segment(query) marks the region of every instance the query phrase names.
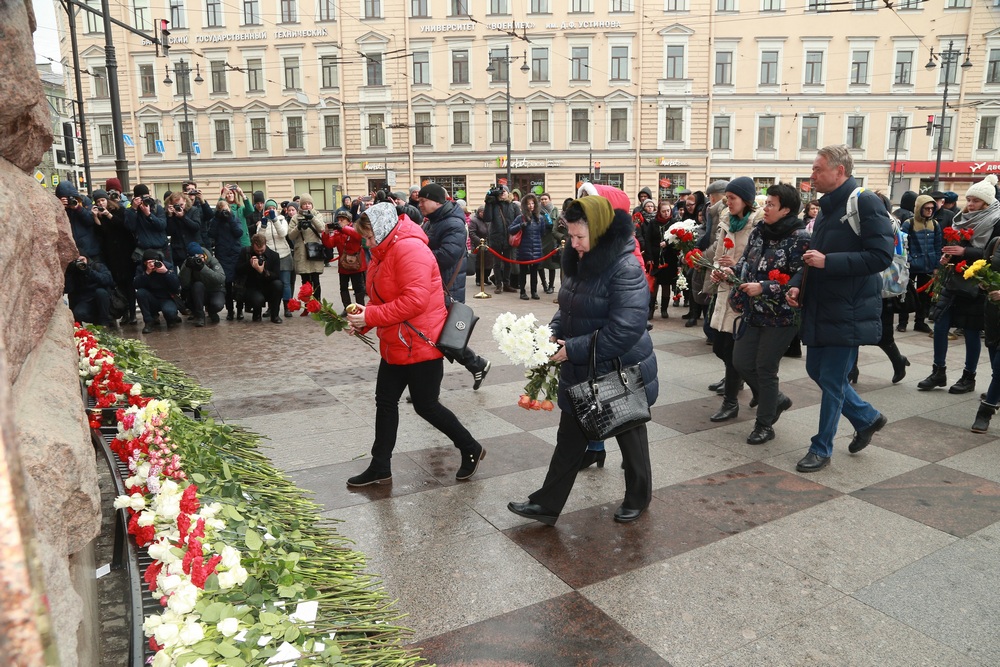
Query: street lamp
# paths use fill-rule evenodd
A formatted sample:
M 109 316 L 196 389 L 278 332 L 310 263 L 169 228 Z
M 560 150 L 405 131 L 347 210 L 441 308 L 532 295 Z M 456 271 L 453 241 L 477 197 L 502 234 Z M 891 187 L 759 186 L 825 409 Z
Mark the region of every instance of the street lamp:
M 925 67 L 928 71 L 937 68 L 935 60 L 941 60 L 944 65 L 944 84 L 942 110 L 937 145 L 935 175 L 933 189 L 939 190 L 941 162 L 949 83 L 953 63 L 957 63 L 958 58 L 962 52 L 953 48 L 954 41 L 950 40 L 947 50 L 935 54 L 932 46 L 930 53 L 930 58 Z M 968 69 L 972 67 L 970 59 L 971 47 L 967 47 L 965 51 L 965 61 L 961 64 L 961 69 Z
M 517 60 L 519 57 L 511 57 L 509 53 L 509 45 L 505 45 L 504 50 L 503 62 L 508 65 L 505 72 L 506 86 L 506 108 L 507 112 L 506 123 L 506 174 L 508 187 L 511 187 L 511 104 L 509 64 Z M 523 61 L 522 66 L 519 68 L 522 73 L 526 73 L 530 71 L 525 51 L 522 57 Z M 498 70 L 492 59 L 485 71 L 494 76 Z M 497 57 L 496 61 L 501 60 Z
M 184 119 L 185 128 L 190 128 L 190 133 L 187 138 L 185 149 L 187 160 L 188 180 L 194 181 L 192 162 L 192 141 L 193 129 L 190 125 L 188 110 L 188 95 L 190 87 L 190 76 L 191 70 L 186 61 L 182 58 L 174 68 L 174 73 L 177 77 L 179 82 L 182 78 L 187 82 L 181 88 L 183 97 Z M 195 83 L 202 83 L 204 80 L 200 74 L 200 66 L 196 64 L 195 72 L 196 76 L 194 80 Z M 166 77 L 163 82 L 166 85 L 171 85 L 173 82 L 170 77 L 170 69 L 168 65 L 166 68 Z

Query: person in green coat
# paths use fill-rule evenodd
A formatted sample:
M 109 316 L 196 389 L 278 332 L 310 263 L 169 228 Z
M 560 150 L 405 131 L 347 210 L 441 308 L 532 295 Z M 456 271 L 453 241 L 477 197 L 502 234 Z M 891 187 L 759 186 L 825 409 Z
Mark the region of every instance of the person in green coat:
M 224 201 L 228 204 L 231 211 L 236 218 L 241 223 L 242 231 L 240 242 L 241 247 L 248 247 L 250 244 L 250 237 L 251 233 L 248 228 L 247 222 L 255 212 L 252 203 L 244 195 L 243 191 L 238 185 L 232 184 L 224 184 L 221 190 L 219 201 Z

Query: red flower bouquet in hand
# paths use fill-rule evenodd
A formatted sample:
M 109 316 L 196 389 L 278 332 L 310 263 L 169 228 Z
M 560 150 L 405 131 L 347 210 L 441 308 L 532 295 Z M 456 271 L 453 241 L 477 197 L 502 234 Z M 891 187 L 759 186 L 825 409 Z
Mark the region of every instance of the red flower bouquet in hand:
M 303 315 L 307 314 L 315 320 L 324 324 L 324 332 L 328 336 L 335 332 L 342 331 L 350 327 L 349 322 L 337 312 L 333 305 L 324 299 L 318 300 L 313 297 L 313 289 L 311 284 L 304 283 L 298 293 L 298 299 L 290 299 L 287 306 L 289 310 L 293 312 L 304 309 Z M 373 351 L 378 352 L 372 339 L 365 334 L 355 333 L 354 335 L 370 347 Z M 348 308 L 348 313 L 356 305 L 352 303 Z
M 783 273 L 777 269 L 772 269 L 768 274 L 768 279 L 772 281 L 778 282 L 782 286 L 787 284 L 790 280 L 791 276 Z

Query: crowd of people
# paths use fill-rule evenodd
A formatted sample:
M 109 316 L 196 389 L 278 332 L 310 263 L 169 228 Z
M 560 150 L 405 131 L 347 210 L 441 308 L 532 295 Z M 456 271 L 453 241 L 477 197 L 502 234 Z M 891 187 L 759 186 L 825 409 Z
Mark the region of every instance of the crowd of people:
M 1000 404 L 1000 291 L 985 291 L 953 276 L 952 263 L 982 260 L 1000 272 L 1000 200 L 993 175 L 969 188 L 961 210 L 955 192 L 906 193 L 894 211 L 884 195 L 857 186 L 849 149 L 830 145 L 820 150 L 813 164 L 812 190 L 822 196 L 804 201 L 800 190 L 779 182 L 760 194 L 750 176 L 712 182 L 702 191 L 681 190 L 675 199 L 656 200 L 648 187 L 639 190 L 635 207 L 619 189 L 586 183 L 558 209 L 548 193 L 520 193 L 502 184 L 490 189 L 475 210 L 436 183 L 344 199 L 329 220 L 306 193 L 280 203 L 257 191 L 248 197 L 237 184 L 224 184 L 213 202 L 191 181 L 158 202 L 141 183 L 125 196 L 115 178 L 86 197 L 64 181 L 55 191 L 65 208 L 80 255 L 66 269 L 65 290 L 76 319 L 112 327 L 137 325 L 136 308 L 141 313 L 143 334 L 180 324 L 184 315 L 198 328 L 225 319 L 283 323 L 298 280 L 321 299 L 320 274 L 336 261 L 340 295 L 350 334 L 378 329 L 382 359 L 376 389 L 376 437 L 369 468 L 347 481 L 351 487 L 390 482 L 399 400 L 406 390 L 416 412 L 452 439 L 462 456 L 457 479 L 473 476 L 486 452 L 438 398 L 445 359 L 465 366 L 478 390 L 492 363 L 470 348 L 446 355 L 434 345 L 453 302 L 464 302 L 469 274 L 479 288 L 534 301 L 559 291 L 551 325 L 561 349 L 551 359 L 562 363 L 558 404 L 562 410 L 556 449 L 542 488 L 508 509 L 549 524 L 556 522 L 579 470 L 604 462 L 604 442 L 587 441 L 566 404 L 565 388 L 587 374 L 588 343 L 596 333 L 597 367 L 607 369 L 615 357 L 641 365 L 649 402 L 656 400 L 658 380 L 649 334 L 656 312 L 669 319 L 670 307 L 686 307 L 685 327 L 699 325 L 719 362 L 722 378 L 709 386 L 723 402 L 707 419 L 720 423 L 739 416 L 741 391 L 748 386 L 756 418 L 745 442 L 758 446 L 775 438 L 775 425 L 793 401 L 779 389 L 781 359 L 806 355 L 806 371 L 822 392 L 818 430 L 797 470 L 814 473 L 829 464 L 841 414 L 856 430 L 848 452 L 861 452 L 888 420 L 855 392 L 858 346 L 879 345 L 893 365 L 892 383 L 902 381 L 910 364 L 895 344 L 892 331 L 906 331 L 912 313 L 914 330 L 934 336 L 934 365 L 917 389 L 945 388 L 948 342 L 964 337 L 965 365 L 950 393 L 974 392 L 983 335 L 995 373 L 983 395 L 971 430 L 985 433 Z M 625 458 L 626 496 L 614 519 L 635 521 L 649 503 L 651 482 L 645 426 L 617 436 Z M 885 274 L 903 248 L 910 276 L 898 295 L 885 293 Z

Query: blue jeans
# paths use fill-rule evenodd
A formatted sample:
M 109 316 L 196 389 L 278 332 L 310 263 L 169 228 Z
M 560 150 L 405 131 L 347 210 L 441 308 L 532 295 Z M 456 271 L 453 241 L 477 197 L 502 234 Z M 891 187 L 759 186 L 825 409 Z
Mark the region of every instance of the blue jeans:
M 589 441 L 587 451 L 605 451 L 605 443 L 602 439 L 602 441 Z
M 822 392 L 818 433 L 811 440 L 810 451 L 822 457 L 831 457 L 833 450 L 833 440 L 836 434 L 840 415 L 843 414 L 851 423 L 857 432 L 873 425 L 880 413 L 867 402 L 862 400 L 848 382 L 847 377 L 857 358 L 858 347 L 828 346 L 821 347 L 809 346 L 807 350 L 806 367 L 809 377 L 818 385 Z
M 283 286 L 282 295 L 282 301 L 286 304 L 291 299 L 293 283 L 293 271 L 289 270 L 281 270 L 279 273 Z
M 1000 355 L 997 347 L 987 347 L 992 369 L 992 377 L 983 402 L 989 405 L 996 406 L 1000 400 Z
M 949 343 L 948 336 L 951 326 L 951 307 L 944 309 L 937 317 L 934 322 L 933 335 L 934 364 L 941 367 L 946 367 L 946 357 Z M 979 331 L 967 328 L 963 331 L 966 344 L 966 357 L 964 370 L 975 372 L 978 365 L 981 349 L 981 341 L 979 337 Z

